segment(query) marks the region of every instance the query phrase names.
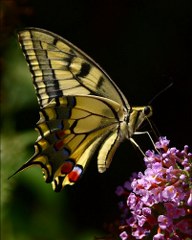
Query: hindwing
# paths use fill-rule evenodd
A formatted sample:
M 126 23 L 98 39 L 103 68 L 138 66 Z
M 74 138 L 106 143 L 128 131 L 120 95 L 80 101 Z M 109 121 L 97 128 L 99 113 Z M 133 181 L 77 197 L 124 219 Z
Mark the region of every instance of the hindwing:
M 46 182 L 52 182 L 55 191 L 60 191 L 66 184 L 72 184 L 77 181 L 83 172 L 92 155 L 101 143 L 102 145 L 98 154 L 103 157 L 98 159 L 98 170 L 102 173 L 109 166 L 113 154 L 110 153 L 112 148 L 116 148 L 116 142 L 119 141 L 119 133 L 121 127 L 120 122 L 122 121 L 123 115 L 122 107 L 117 103 L 111 100 L 93 96 L 80 96 L 72 96 L 62 97 L 54 99 L 40 111 L 40 118 L 36 128 L 39 133 L 39 136 L 35 144 L 35 154 L 31 159 L 18 170 L 19 171 L 34 164 L 39 164 L 42 168 Z

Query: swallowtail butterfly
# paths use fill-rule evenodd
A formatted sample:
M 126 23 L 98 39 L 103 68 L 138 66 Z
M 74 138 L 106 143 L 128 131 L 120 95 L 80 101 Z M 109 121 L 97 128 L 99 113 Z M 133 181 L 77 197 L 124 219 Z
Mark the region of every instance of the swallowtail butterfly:
M 18 33 L 19 41 L 33 78 L 33 82 L 40 107 L 40 118 L 36 126 L 39 136 L 34 145 L 35 149 L 35 153 L 15 174 L 33 165 L 40 165 L 47 183 L 51 182 L 54 190 L 59 191 L 66 185 L 74 184 L 78 180 L 95 151 L 98 150 L 97 164 L 99 172 L 104 172 L 109 166 L 116 149 L 123 140 L 128 139 L 134 142 L 132 137 L 136 132 L 144 120 L 152 114 L 151 106 L 137 107 L 131 107 L 122 92 L 101 67 L 93 60 L 83 52 L 71 43 L 59 36 L 51 32 L 42 29 L 32 28 L 27 28 Z

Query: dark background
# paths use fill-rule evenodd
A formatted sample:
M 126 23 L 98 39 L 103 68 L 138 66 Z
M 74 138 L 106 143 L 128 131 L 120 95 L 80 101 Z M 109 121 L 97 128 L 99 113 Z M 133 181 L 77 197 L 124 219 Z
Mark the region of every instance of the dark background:
M 38 107 L 32 85 L 25 89 L 25 81 L 32 81 L 21 77 L 23 72 L 28 71 L 17 43 L 16 34 L 17 29 L 24 27 L 36 27 L 43 28 L 58 34 L 70 41 L 84 51 L 103 67 L 124 93 L 131 105 L 146 105 L 159 92 L 173 82 L 171 87 L 152 102 L 153 112 L 152 120 L 160 134 L 171 140 L 171 145 L 181 149 L 185 144 L 191 145 L 192 97 L 191 68 L 190 64 L 191 30 L 191 11 L 190 0 L 143 1 L 133 0 L 119 1 L 111 0 L 57 1 L 22 0 L 18 1 L 2 1 L 2 11 L 1 26 L 2 34 L 1 45 L 4 58 L 1 59 L 2 79 L 1 101 L 2 105 L 2 139 L 4 143 L 4 159 L 2 164 L 4 173 L 2 180 L 2 192 L 4 193 L 3 206 L 5 210 L 3 225 L 5 236 L 9 230 L 19 240 L 23 235 L 25 239 L 83 239 L 92 239 L 103 234 L 104 225 L 114 222 L 118 217 L 117 198 L 114 192 L 116 187 L 128 179 L 132 171 L 141 171 L 143 167 L 142 154 L 128 142 L 123 143 L 117 151 L 110 168 L 104 175 L 97 172 L 95 155 L 86 172 L 79 183 L 72 187 L 67 187 L 60 194 L 52 193 L 51 187 L 44 184 L 39 172 L 26 171 L 7 183 L 6 176 L 11 174 L 24 162 L 29 158 L 33 151 L 34 136 L 31 132 L 38 118 Z M 137 140 L 143 150 L 153 147 L 146 136 L 137 136 Z M 22 155 L 14 153 L 17 148 L 22 149 Z M 22 141 L 18 140 L 18 136 L 25 136 Z M 150 126 L 146 125 L 145 129 L 150 130 Z M 12 239 L 11 237 L 7 235 L 5 239 Z

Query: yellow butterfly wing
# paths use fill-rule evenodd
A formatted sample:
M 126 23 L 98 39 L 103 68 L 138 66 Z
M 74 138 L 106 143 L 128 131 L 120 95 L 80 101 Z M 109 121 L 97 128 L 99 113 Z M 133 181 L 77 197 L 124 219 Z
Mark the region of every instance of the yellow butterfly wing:
M 34 80 L 33 82 L 35 87 L 40 106 L 43 107 L 50 102 L 50 100 L 56 97 L 80 94 L 83 95 L 88 95 L 101 96 L 112 100 L 129 108 L 128 102 L 117 86 L 97 63 L 71 43 L 55 34 L 42 29 L 33 28 L 29 28 L 19 32 L 19 41 L 27 61 Z
M 52 100 L 49 104 L 40 111 L 40 119 L 36 127 L 39 133 L 39 137 L 35 144 L 35 155 L 17 171 L 20 171 L 32 165 L 36 164 L 42 167 L 46 182 L 52 182 L 53 188 L 56 191 L 60 191 L 65 185 L 75 183 L 82 174 L 88 162 L 95 151 L 100 144 L 104 143 L 100 149 L 99 154 L 103 161 L 98 162 L 98 170 L 101 172 L 108 167 L 112 157 L 111 150 L 116 147 L 116 142 L 119 142 L 119 133 L 121 130 L 120 122 L 123 121 L 123 114 L 122 107 L 118 104 L 111 100 L 105 99 L 101 97 L 89 96 L 79 96 L 71 96 L 56 98 Z M 104 146 L 110 142 L 110 146 Z
M 19 41 L 32 75 L 35 89 L 40 107 L 40 118 L 36 128 L 39 133 L 39 136 L 35 144 L 35 155 L 19 169 L 15 174 L 32 165 L 40 165 L 43 171 L 46 182 L 52 182 L 54 191 L 60 191 L 65 185 L 74 183 L 79 179 L 93 154 L 98 148 L 98 171 L 103 172 L 108 168 L 115 152 L 121 141 L 126 138 L 130 140 L 134 133 L 144 120 L 146 115 L 144 107 L 134 108 L 131 109 L 125 97 L 117 86 L 97 63 L 71 43 L 57 35 L 42 29 L 29 28 L 19 32 Z

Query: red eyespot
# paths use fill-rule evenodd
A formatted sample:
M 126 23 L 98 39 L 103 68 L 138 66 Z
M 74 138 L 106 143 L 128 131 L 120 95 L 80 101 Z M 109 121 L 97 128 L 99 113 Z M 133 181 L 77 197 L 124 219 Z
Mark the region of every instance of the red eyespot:
M 82 167 L 80 166 L 75 166 L 72 171 L 68 174 L 68 178 L 70 182 L 76 182 L 80 177 L 83 171 Z
M 61 174 L 66 174 L 70 173 L 73 169 L 75 164 L 74 161 L 70 160 L 66 160 L 62 166 L 61 167 Z
M 65 135 L 65 131 L 64 130 L 60 130 L 56 132 L 57 137 L 59 138 L 63 138 Z
M 54 145 L 55 150 L 57 151 L 61 150 L 64 146 L 64 144 L 62 140 L 58 140 L 60 141 L 57 141 Z

